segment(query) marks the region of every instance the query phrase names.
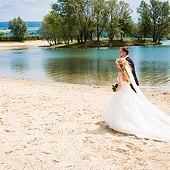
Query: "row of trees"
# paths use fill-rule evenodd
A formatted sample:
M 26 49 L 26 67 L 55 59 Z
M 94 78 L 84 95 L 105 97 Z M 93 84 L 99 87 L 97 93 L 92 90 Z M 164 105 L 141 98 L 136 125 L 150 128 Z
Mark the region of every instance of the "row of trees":
M 129 4 L 123 1 L 117 2 L 117 0 L 59 0 L 51 5 L 51 12 L 47 15 L 44 18 L 42 26 L 43 34 L 44 38 L 52 45 L 59 43 L 62 41 L 69 44 L 70 41 L 76 40 L 80 43 L 85 43 L 89 40 L 91 40 L 95 37 L 98 42 L 103 31 L 107 32 L 110 42 L 115 38 L 119 38 L 123 41 L 124 36 L 134 36 L 140 38 L 146 38 L 152 37 L 154 42 L 160 42 L 161 38 L 167 35 L 169 31 L 170 21 L 170 6 L 168 1 L 162 2 L 158 0 L 150 0 L 150 4 L 148 4 L 142 0 L 140 5 L 137 11 L 140 15 L 139 22 L 138 24 L 134 24 L 131 15 L 132 11 L 129 6 Z
M 80 43 L 85 43 L 89 40 L 93 40 L 94 36 L 96 38 L 98 43 L 103 32 L 106 32 L 111 42 L 115 38 L 119 38 L 123 41 L 124 36 L 131 36 L 139 38 L 153 38 L 153 42 L 160 42 L 161 38 L 167 36 L 170 32 L 170 6 L 168 1 L 150 0 L 149 4 L 142 0 L 140 5 L 137 11 L 140 15 L 138 24 L 134 24 L 131 15 L 132 11 L 129 6 L 129 4 L 123 1 L 117 2 L 117 0 L 59 0 L 51 5 L 51 12 L 45 16 L 42 24 L 43 36 L 51 45 L 55 45 L 63 41 L 68 44 L 71 41 L 76 40 Z M 15 18 L 9 22 L 9 28 L 16 40 L 23 40 L 27 33 L 27 24 L 19 17 Z
M 164 2 L 156 0 L 150 0 L 150 4 L 148 4 L 143 0 L 142 0 L 140 5 L 137 11 L 140 15 L 138 29 L 139 27 L 139 34 L 144 38 L 148 37 L 152 37 L 154 42 L 160 42 L 161 38 L 168 35 L 169 32 L 170 34 L 170 6 L 168 1 L 164 1 Z
M 53 3 L 51 12 L 45 17 L 42 26 L 44 37 L 48 40 L 50 44 L 56 44 L 62 40 L 69 44 L 70 41 L 76 40 L 80 43 L 86 43 L 87 40 L 92 40 L 95 36 L 98 42 L 103 31 L 106 31 L 109 37 L 110 41 L 112 41 L 114 37 L 121 37 L 122 41 L 125 35 L 129 35 L 134 25 L 132 20 L 131 15 L 132 10 L 129 8 L 129 4 L 124 2 L 125 1 L 120 1 L 118 4 L 116 0 L 107 0 L 109 1 L 101 0 L 60 0 L 56 3 Z

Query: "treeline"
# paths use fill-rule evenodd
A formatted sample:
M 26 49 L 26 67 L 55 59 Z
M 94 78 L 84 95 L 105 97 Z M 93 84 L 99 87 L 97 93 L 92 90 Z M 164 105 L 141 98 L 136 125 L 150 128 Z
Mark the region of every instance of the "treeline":
M 37 34 L 38 35 L 27 35 L 23 37 L 23 38 L 18 40 L 15 36 L 3 35 L 5 34 L 0 32 L 0 41 L 17 41 L 32 40 L 41 40 L 42 38 L 42 36 Z
M 163 37 L 167 37 L 168 39 L 170 32 L 170 6 L 168 1 L 164 1 L 164 2 L 156 0 L 150 0 L 150 4 L 148 4 L 143 0 L 142 0 L 140 5 L 137 11 L 140 15 L 138 26 L 138 30 L 140 37 L 146 38 L 148 37 L 152 37 L 153 41 L 156 42 L 160 42 L 160 41 Z
M 0 41 L 15 41 L 32 40 L 38 40 L 42 39 L 42 36 L 37 34 L 38 35 L 29 35 L 28 32 L 28 27 L 26 22 L 24 21 L 19 17 L 18 17 L 16 18 L 15 18 L 9 21 L 9 28 L 11 31 L 11 35 L 4 35 L 4 32 L 0 32 Z
M 51 45 L 55 45 L 64 41 L 67 45 L 75 40 L 79 43 L 85 43 L 89 40 L 93 40 L 96 39 L 98 43 L 103 32 L 106 32 L 109 38 L 109 41 L 113 41 L 113 39 L 119 39 L 123 42 L 124 37 L 135 37 L 139 39 L 152 38 L 154 42 L 159 42 L 162 38 L 167 36 L 170 31 L 170 6 L 168 1 L 163 2 L 156 0 L 150 0 L 150 3 L 148 4 L 142 0 L 140 5 L 137 11 L 140 15 L 139 21 L 137 24 L 133 22 L 132 17 L 132 11 L 129 6 L 129 4 L 123 1 L 118 2 L 115 0 L 59 0 L 55 3 L 51 4 L 51 10 L 49 14 L 45 16 L 42 24 L 43 36 L 49 43 Z

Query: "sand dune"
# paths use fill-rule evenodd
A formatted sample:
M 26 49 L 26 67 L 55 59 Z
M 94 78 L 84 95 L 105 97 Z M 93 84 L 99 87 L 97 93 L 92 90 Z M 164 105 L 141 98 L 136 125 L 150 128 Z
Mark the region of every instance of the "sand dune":
M 0 78 L 0 135 L 0 166 L 2 170 L 11 169 L 21 170 L 25 169 L 38 170 L 71 169 L 76 170 L 127 170 L 131 169 L 138 170 L 142 169 L 151 170 L 166 170 L 170 169 L 170 143 L 138 138 L 132 135 L 128 135 L 114 131 L 108 128 L 103 120 L 102 114 L 112 94 L 111 87 L 100 87 L 75 84 L 59 83 L 51 83 L 34 81 Z M 170 92 L 149 91 L 145 91 L 146 96 L 161 109 L 170 113 L 169 103 L 170 101 Z

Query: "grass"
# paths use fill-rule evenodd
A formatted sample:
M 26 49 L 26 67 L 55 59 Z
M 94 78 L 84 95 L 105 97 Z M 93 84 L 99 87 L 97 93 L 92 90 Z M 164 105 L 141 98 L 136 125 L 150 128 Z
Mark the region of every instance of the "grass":
M 97 40 L 89 41 L 85 44 L 76 43 L 72 43 L 68 45 L 62 44 L 57 45 L 55 46 L 50 47 L 52 48 L 93 48 L 104 47 L 108 47 L 112 48 L 113 47 L 130 46 L 142 46 L 153 45 L 157 45 L 157 43 L 154 43 L 152 40 L 152 39 L 139 40 L 135 38 L 125 38 L 123 41 L 119 40 L 114 40 L 111 42 L 107 40 L 109 39 L 100 39 L 100 42 L 95 41 Z
M 46 46 L 53 49 L 58 48 L 93 48 L 108 47 L 113 48 L 113 47 L 130 46 L 142 46 L 153 45 L 157 45 L 157 43 L 154 43 L 151 38 L 150 38 L 143 40 L 139 40 L 136 38 L 126 38 L 122 41 L 120 40 L 116 40 L 110 41 L 106 38 L 101 38 L 99 43 L 97 40 L 89 41 L 85 42 L 87 43 L 78 43 L 74 42 L 69 44 L 69 45 L 62 43 L 63 44 L 59 44 L 52 46 Z M 38 40 L 39 38 L 39 36 L 35 35 L 37 36 L 30 36 L 25 39 L 27 40 Z M 4 39 L 0 36 L 0 42 L 4 42 L 6 41 L 11 42 L 9 41 L 13 42 L 16 41 L 11 38 L 12 39 L 7 40 L 7 39 L 8 38 Z M 25 41 L 24 39 L 23 42 Z

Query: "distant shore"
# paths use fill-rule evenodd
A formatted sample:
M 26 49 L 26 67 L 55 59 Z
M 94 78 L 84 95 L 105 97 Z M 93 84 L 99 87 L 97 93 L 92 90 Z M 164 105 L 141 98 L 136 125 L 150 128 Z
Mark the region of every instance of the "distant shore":
M 22 42 L 8 41 L 0 41 L 0 50 L 24 49 L 38 47 L 45 47 L 53 49 L 62 48 L 93 48 L 108 47 L 112 48 L 113 47 L 130 46 L 141 46 L 154 45 L 158 45 L 150 40 L 140 40 L 140 41 L 136 39 L 124 39 L 123 41 L 119 40 L 114 40 L 111 42 L 108 41 L 108 39 L 101 39 L 100 42 L 95 41 L 89 41 L 85 44 L 78 43 L 74 42 L 69 44 L 64 44 L 64 43 L 52 46 L 50 46 L 48 42 L 45 40 L 27 40 Z
M 154 42 L 150 39 L 143 40 L 139 40 L 135 38 L 126 38 L 122 41 L 120 40 L 116 40 L 110 41 L 107 39 L 101 39 L 99 42 L 95 40 L 91 41 L 87 41 L 86 43 L 70 43 L 69 45 L 67 44 L 60 44 L 52 46 L 48 47 L 50 48 L 54 48 L 52 49 L 59 48 L 94 48 L 107 47 L 111 48 L 113 47 L 130 46 L 144 46 L 153 45 L 157 45 L 159 44 Z
M 0 40 L 0 50 L 6 50 L 19 49 L 23 49 L 32 48 L 36 47 L 47 46 L 49 45 L 47 41 L 43 40 L 32 40 L 28 41 L 18 42 L 13 41 L 9 41 L 3 42 L 3 41 L 1 42 Z
M 1 98 L 0 117 L 0 130 L 1 134 L 0 143 L 0 150 L 1 154 L 0 165 L 1 169 L 30 169 L 73 169 L 77 170 L 82 169 L 143 169 L 166 170 L 170 167 L 169 154 L 170 143 L 137 138 L 132 135 L 123 134 L 110 129 L 106 125 L 103 118 L 103 113 L 113 93 L 109 86 L 92 86 L 76 84 L 62 83 L 55 83 L 27 80 L 22 80 L 6 78 L 0 78 L 0 94 Z M 170 114 L 169 106 L 170 96 L 170 92 L 162 92 L 149 90 L 144 92 L 151 102 L 164 111 Z

